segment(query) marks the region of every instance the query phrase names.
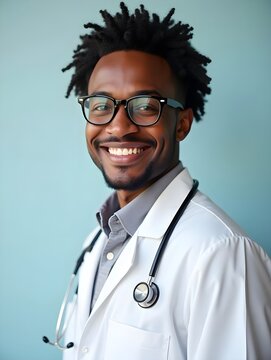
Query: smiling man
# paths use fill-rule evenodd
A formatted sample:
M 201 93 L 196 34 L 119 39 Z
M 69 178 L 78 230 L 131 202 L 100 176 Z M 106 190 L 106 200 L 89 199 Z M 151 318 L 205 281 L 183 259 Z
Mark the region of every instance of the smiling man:
M 89 236 L 84 246 L 86 250 L 80 261 L 79 283 L 74 310 L 67 315 L 68 322 L 65 334 L 67 348 L 64 352 L 64 359 L 113 360 L 137 360 L 141 359 L 156 360 L 266 360 L 271 358 L 271 261 L 262 249 L 254 242 L 217 206 L 197 189 L 197 185 L 179 159 L 179 144 L 189 133 L 193 119 L 200 120 L 204 113 L 205 96 L 210 93 L 210 79 L 206 73 L 206 67 L 210 60 L 196 51 L 191 45 L 192 27 L 172 20 L 173 8 L 162 21 L 156 14 L 150 15 L 142 5 L 131 14 L 125 4 L 120 3 L 121 12 L 113 16 L 106 11 L 101 11 L 105 26 L 90 23 L 84 26 L 91 29 L 90 34 L 81 37 L 82 42 L 75 51 L 73 62 L 63 70 L 75 69 L 67 95 L 74 89 L 86 121 L 86 136 L 88 151 L 93 161 L 102 172 L 107 184 L 115 190 L 97 212 L 98 227 Z

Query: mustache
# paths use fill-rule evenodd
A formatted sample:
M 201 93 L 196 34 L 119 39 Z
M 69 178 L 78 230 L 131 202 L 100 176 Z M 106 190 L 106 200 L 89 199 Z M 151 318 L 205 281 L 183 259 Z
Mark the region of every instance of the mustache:
M 148 139 L 140 138 L 134 135 L 128 135 L 120 138 L 115 136 L 109 136 L 103 139 L 95 139 L 93 142 L 93 143 L 96 149 L 97 148 L 105 143 L 117 143 L 128 142 L 143 143 L 150 146 L 154 146 L 156 145 L 156 141 Z

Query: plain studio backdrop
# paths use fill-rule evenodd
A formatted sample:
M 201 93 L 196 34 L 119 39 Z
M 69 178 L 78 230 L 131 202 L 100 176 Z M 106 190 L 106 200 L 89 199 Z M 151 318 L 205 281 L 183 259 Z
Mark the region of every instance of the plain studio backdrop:
M 120 1 L 104 0 L 95 1 L 87 0 L 46 0 L 0 0 L 0 39 L 1 43 L 0 72 L 0 114 L 1 118 L 0 161 L 0 240 L 1 294 L 0 323 L 0 360 L 55 360 L 61 358 L 61 352 L 41 342 L 43 334 L 53 338 L 56 318 L 76 257 L 79 253 L 84 239 L 95 224 L 95 212 L 110 191 L 105 185 L 101 175 L 91 162 L 85 146 L 84 130 L 85 122 L 78 104 L 73 94 L 67 101 L 64 97 L 71 73 L 62 74 L 60 69 L 69 63 L 79 38 L 85 31 L 82 24 L 92 21 L 100 22 L 99 8 L 118 12 Z M 175 19 L 187 22 L 194 27 L 194 47 L 212 59 L 209 71 L 212 80 L 212 94 L 208 99 L 205 117 L 201 123 L 195 123 L 189 136 L 180 146 L 181 158 L 192 174 L 200 183 L 200 189 L 206 193 L 223 208 L 271 255 L 270 235 L 271 231 L 270 207 L 271 199 L 270 183 L 271 171 L 270 151 L 271 119 L 270 95 L 271 79 L 270 73 L 271 53 L 270 0 L 230 0 L 226 1 L 208 0 L 143 1 L 147 8 L 164 16 L 171 7 L 176 7 Z M 133 0 L 127 0 L 128 6 L 132 9 L 141 3 Z

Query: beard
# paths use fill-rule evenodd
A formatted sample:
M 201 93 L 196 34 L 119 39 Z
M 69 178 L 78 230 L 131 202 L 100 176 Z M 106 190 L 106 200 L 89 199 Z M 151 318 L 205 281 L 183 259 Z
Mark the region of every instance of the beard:
M 116 179 L 111 179 L 106 173 L 103 168 L 101 170 L 105 181 L 108 187 L 109 187 L 115 190 L 126 190 L 133 191 L 138 189 L 144 186 L 146 186 L 147 183 L 151 181 L 151 175 L 153 171 L 153 164 L 151 161 L 143 173 L 139 176 L 135 178 L 128 178 L 126 175 L 126 167 L 122 168 L 122 176 Z

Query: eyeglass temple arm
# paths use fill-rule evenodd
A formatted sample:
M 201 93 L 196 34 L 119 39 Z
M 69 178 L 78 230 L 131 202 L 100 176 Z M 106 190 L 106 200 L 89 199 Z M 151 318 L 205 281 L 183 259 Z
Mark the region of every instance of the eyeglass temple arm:
M 167 105 L 168 105 L 174 108 L 180 108 L 182 111 L 184 108 L 184 106 L 179 102 L 173 99 L 168 98 L 167 101 Z

